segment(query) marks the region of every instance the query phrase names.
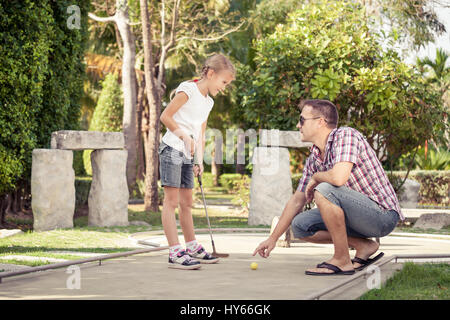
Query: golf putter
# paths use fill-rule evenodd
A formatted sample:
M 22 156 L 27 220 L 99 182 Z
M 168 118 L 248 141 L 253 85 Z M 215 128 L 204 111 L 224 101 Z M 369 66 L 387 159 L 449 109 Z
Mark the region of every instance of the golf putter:
M 209 217 L 207 211 L 207 209 L 206 202 L 202 185 L 202 181 L 200 173 L 198 176 L 197 175 L 199 185 L 201 190 L 205 212 L 207 220 L 209 231 L 210 236 L 213 250 L 212 255 L 216 257 L 228 257 L 229 255 L 230 254 L 226 254 L 218 253 L 217 254 L 213 238 L 212 233 Z M 194 163 L 196 162 L 196 158 L 194 153 Z M 193 135 L 190 135 L 192 139 L 194 139 Z
M 212 232 L 209 217 L 207 211 L 206 201 L 205 198 L 203 190 L 202 183 L 201 175 L 198 175 L 198 180 L 201 190 L 204 206 L 207 220 L 210 236 L 213 250 L 212 255 L 212 256 L 219 257 L 228 257 L 229 255 L 230 254 L 221 253 L 217 253 L 216 250 L 212 234 Z

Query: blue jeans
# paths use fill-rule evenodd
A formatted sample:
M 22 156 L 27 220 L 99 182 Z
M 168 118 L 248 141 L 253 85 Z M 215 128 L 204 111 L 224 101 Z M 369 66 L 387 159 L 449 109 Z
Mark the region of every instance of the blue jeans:
M 394 210 L 387 210 L 365 195 L 346 187 L 337 187 L 327 183 L 320 183 L 315 189 L 328 200 L 342 209 L 344 213 L 347 233 L 348 236 L 361 238 L 382 237 L 388 235 L 395 227 L 399 219 L 398 213 Z M 291 226 L 293 233 L 296 238 L 302 238 L 311 236 L 320 230 L 327 230 L 318 207 L 310 210 L 297 214 L 292 221 Z

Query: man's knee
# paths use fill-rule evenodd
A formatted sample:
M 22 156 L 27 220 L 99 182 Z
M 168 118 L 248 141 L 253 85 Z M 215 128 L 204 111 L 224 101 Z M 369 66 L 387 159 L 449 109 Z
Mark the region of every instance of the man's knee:
M 323 183 L 319 183 L 315 188 L 314 195 L 316 198 L 316 194 L 319 195 L 325 196 L 333 192 L 333 191 L 336 187 L 326 182 L 321 182 Z
M 303 215 L 301 214 L 297 214 L 299 215 L 295 216 L 291 223 L 291 229 L 295 238 L 301 239 L 304 238 L 311 236 L 313 234 L 309 229 L 309 225 L 307 219 L 301 216 Z
M 324 203 L 325 202 L 333 204 L 338 207 L 341 207 L 339 197 L 339 193 L 335 192 L 338 187 L 334 186 L 333 185 L 329 183 L 324 182 L 316 186 L 314 193 L 314 199 L 315 203 L 319 205 Z

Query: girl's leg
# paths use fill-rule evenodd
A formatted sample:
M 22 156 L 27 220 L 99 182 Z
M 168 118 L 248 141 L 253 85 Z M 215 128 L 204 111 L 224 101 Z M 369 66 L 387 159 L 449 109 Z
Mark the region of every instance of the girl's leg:
M 179 199 L 179 188 L 164 186 L 164 197 L 162 213 L 162 222 L 165 234 L 168 241 L 169 246 L 174 246 L 179 244 L 178 234 L 177 229 L 175 215 L 175 210 L 178 206 Z
M 218 262 L 219 258 L 215 257 L 210 254 L 206 252 L 202 245 L 197 242 L 195 236 L 194 227 L 191 209 L 192 209 L 192 189 L 188 188 L 180 188 L 180 224 L 182 228 L 186 244 L 187 250 L 189 255 L 202 263 L 212 264 Z
M 192 189 L 188 188 L 180 188 L 179 193 L 180 201 L 179 199 L 180 209 L 179 215 L 180 223 L 184 235 L 185 243 L 195 240 L 195 236 L 193 220 L 191 211 L 193 202 L 192 195 Z

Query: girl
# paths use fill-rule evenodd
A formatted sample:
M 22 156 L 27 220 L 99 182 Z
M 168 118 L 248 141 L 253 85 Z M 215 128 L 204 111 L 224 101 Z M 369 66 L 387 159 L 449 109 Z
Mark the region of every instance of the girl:
M 191 211 L 192 203 L 192 190 L 194 186 L 194 177 L 203 174 L 203 153 L 205 145 L 205 132 L 208 116 L 213 106 L 214 102 L 211 96 L 215 96 L 226 88 L 235 78 L 235 69 L 229 60 L 224 55 L 216 54 L 207 59 L 202 69 L 200 80 L 182 82 L 176 90 L 174 97 L 161 115 L 160 120 L 167 128 L 167 133 L 163 136 L 159 151 L 161 184 L 164 188 L 164 197 L 162 215 L 162 223 L 169 246 L 169 268 L 190 269 L 200 269 L 200 263 L 216 263 L 219 259 L 206 252 L 202 245 L 196 241 Z M 178 237 L 174 211 L 180 205 L 179 216 L 186 245 L 186 250 L 181 246 Z M 193 164 L 194 153 L 196 157 L 196 165 Z

